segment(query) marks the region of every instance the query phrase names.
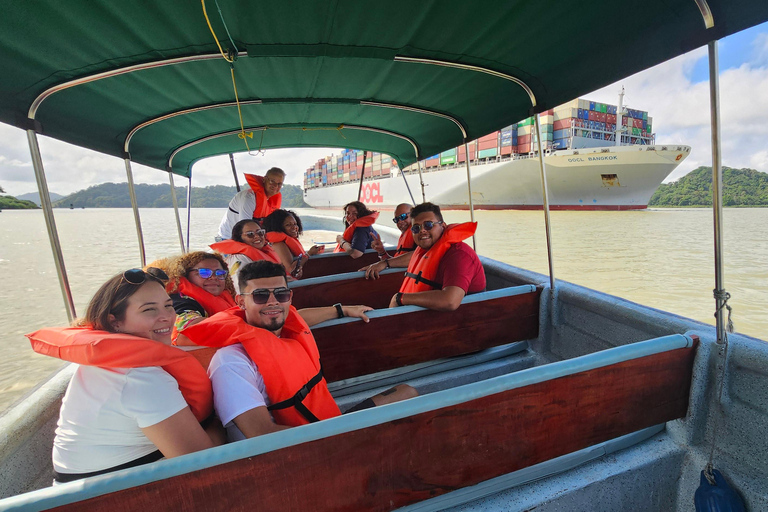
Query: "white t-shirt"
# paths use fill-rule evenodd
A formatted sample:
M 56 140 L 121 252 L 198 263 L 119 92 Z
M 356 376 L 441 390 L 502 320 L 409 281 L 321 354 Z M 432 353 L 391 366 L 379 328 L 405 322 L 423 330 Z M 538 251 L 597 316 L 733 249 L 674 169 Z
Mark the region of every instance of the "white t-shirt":
M 107 469 L 132 461 L 156 451 L 156 447 L 143 433 L 140 429 L 157 424 L 187 407 L 175 379 L 161 368 L 153 367 L 126 369 L 107 369 L 81 365 L 72 377 L 62 403 L 53 449 L 53 465 L 55 470 L 61 473 L 86 473 Z
M 230 442 L 245 439 L 245 437 L 233 422 L 234 418 L 252 409 L 270 404 L 263 379 L 257 367 L 249 357 L 244 347 L 240 344 L 234 344 L 217 350 L 208 367 L 208 374 L 213 385 L 214 401 L 214 407 L 222 423 L 226 429 Z
M 228 209 L 221 221 L 218 231 L 218 236 L 222 239 L 231 239 L 232 229 L 238 221 L 246 219 L 252 219 L 256 206 L 256 197 L 254 192 L 248 187 L 238 192 L 229 203 Z

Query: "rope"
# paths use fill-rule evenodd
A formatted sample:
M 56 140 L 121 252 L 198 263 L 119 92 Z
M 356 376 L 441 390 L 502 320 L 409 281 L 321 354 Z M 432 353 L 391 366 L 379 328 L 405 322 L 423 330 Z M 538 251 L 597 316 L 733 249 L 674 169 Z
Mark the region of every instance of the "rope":
M 237 57 L 238 50 L 230 34 L 217 0 L 213 0 L 216 4 L 221 20 L 231 44 L 235 50 L 230 49 L 225 53 L 221 46 L 209 19 L 205 5 L 205 0 L 201 0 L 203 13 L 207 24 L 216 44 L 222 56 L 230 65 L 231 76 L 241 130 L 238 137 L 244 141 L 248 153 L 252 154 L 246 138 L 253 138 L 253 132 L 245 132 L 244 127 L 244 123 L 237 88 L 234 70 L 234 63 Z
M 720 379 L 718 393 L 718 406 L 722 406 L 722 397 L 723 393 L 727 360 L 727 355 L 729 346 L 727 332 L 734 332 L 734 326 L 731 317 L 732 309 L 727 303 L 731 297 L 729 293 L 724 290 L 713 289 L 714 298 L 722 303 L 715 313 L 715 317 L 722 313 L 722 309 L 726 308 L 728 312 L 726 331 L 724 334 L 723 345 L 719 348 L 720 353 L 718 354 L 722 359 L 720 366 Z M 725 412 L 721 410 L 715 420 L 715 424 L 713 428 L 712 441 L 708 461 L 704 471 L 704 475 L 710 485 L 716 485 L 715 478 L 713 472 L 714 467 L 713 462 L 715 447 L 722 421 Z

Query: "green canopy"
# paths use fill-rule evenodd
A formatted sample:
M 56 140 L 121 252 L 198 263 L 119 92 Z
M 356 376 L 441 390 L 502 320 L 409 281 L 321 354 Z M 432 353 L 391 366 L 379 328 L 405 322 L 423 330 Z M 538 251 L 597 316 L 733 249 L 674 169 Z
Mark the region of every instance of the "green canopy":
M 714 26 L 707 29 L 699 7 L 704 0 L 648 0 L 641 2 L 539 0 L 535 1 L 289 0 L 262 2 L 234 0 L 208 0 L 205 4 L 212 28 L 225 51 L 239 56 L 231 66 L 220 54 L 199 2 L 191 0 L 29 0 L 5 3 L 0 21 L 0 121 L 104 153 L 130 159 L 145 165 L 187 176 L 196 159 L 226 153 L 269 148 L 308 146 L 356 148 L 391 154 L 403 166 L 476 138 L 717 39 L 768 20 L 768 3 L 764 0 L 709 0 Z M 240 122 L 229 69 L 234 69 L 246 137 L 239 136 Z

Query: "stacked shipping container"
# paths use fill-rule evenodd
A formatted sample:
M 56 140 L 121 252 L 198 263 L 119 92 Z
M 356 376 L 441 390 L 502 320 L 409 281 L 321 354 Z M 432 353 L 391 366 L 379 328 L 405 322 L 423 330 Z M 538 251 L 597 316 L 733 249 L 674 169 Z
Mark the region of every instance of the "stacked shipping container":
M 615 145 L 616 129 L 618 118 L 617 106 L 580 99 L 576 99 L 539 115 L 542 147 L 546 150 L 574 149 L 602 145 Z M 468 143 L 470 161 L 485 161 L 498 158 L 532 153 L 538 150 L 534 118 L 530 117 L 512 125 Z M 304 188 L 311 188 L 357 181 L 362 173 L 363 161 L 363 150 L 344 149 L 339 156 L 332 155 L 318 161 L 305 172 Z M 621 123 L 623 127 L 621 144 L 653 144 L 652 121 L 647 112 L 625 108 Z M 389 176 L 398 163 L 390 157 L 379 153 L 369 153 L 364 176 L 376 178 Z M 465 162 L 467 157 L 464 145 L 430 157 L 423 161 L 423 166 L 428 169 Z M 417 171 L 417 164 L 413 164 L 404 171 Z

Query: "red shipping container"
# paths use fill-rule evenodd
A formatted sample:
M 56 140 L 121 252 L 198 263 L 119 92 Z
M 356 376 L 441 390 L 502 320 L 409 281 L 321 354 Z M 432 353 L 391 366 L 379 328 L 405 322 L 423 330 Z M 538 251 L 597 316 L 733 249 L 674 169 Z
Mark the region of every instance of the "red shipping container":
M 598 121 L 604 123 L 606 122 L 608 113 L 607 115 L 607 113 L 600 112 L 598 116 Z
M 522 145 L 526 145 L 530 143 L 531 139 L 531 134 L 526 134 L 528 135 L 518 135 L 518 146 Z
M 426 167 L 435 167 L 439 166 L 439 158 L 435 158 L 431 159 L 427 159 L 425 163 L 426 165 Z
M 634 119 L 633 122 L 633 127 L 636 128 L 642 128 L 642 119 Z
M 616 122 L 616 115 L 614 114 L 607 114 L 607 118 L 605 122 L 615 124 Z
M 628 126 L 629 124 L 630 118 L 626 117 L 623 117 L 622 120 L 622 125 L 624 126 Z
M 512 146 L 502 146 L 501 149 L 501 155 L 508 155 L 512 153 Z
M 599 120 L 598 117 L 600 113 L 598 112 L 593 111 L 589 111 L 588 116 L 590 121 L 597 121 Z
M 492 149 L 497 147 L 497 141 L 498 140 L 494 139 L 493 140 L 485 141 L 481 140 L 479 143 L 478 148 L 480 151 L 488 149 Z
M 554 121 L 553 126 L 553 130 L 556 131 L 563 129 L 570 128 L 571 124 L 574 119 L 575 118 L 565 118 L 567 119 L 563 119 L 556 121 Z
M 495 143 L 497 141 L 499 132 L 497 131 L 492 133 L 491 133 L 480 138 L 478 140 L 481 144 L 485 142 L 493 141 L 494 142 L 494 146 L 491 147 L 495 147 Z

